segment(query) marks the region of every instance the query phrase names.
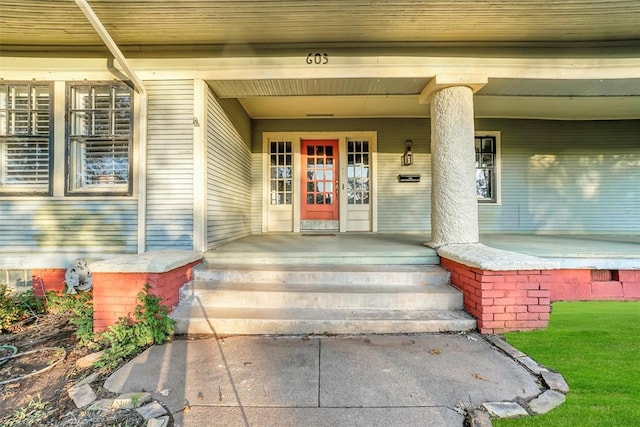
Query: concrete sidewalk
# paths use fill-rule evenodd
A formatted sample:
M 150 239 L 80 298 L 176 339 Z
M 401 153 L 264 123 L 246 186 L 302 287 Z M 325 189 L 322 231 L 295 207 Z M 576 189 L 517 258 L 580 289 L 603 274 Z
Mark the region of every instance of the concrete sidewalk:
M 463 426 L 465 409 L 490 401 L 510 401 L 535 397 L 541 392 L 537 378 L 515 361 L 498 350 L 477 333 L 465 334 L 440 334 L 315 337 L 278 337 L 250 336 L 219 339 L 181 340 L 150 348 L 113 374 L 104 385 L 108 390 L 118 393 L 148 391 L 169 409 L 177 425 L 184 426 Z

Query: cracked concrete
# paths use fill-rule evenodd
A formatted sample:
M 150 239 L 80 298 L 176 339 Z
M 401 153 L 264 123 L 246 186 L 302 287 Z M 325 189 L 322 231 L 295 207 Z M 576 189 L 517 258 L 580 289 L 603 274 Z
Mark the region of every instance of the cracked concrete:
M 178 340 L 148 349 L 112 375 L 104 385 L 109 391 L 120 393 L 147 390 L 168 409 L 177 424 L 185 427 L 204 425 L 268 425 L 272 424 L 321 426 L 344 425 L 381 426 L 404 425 L 463 426 L 468 411 L 478 415 L 474 425 L 487 425 L 488 416 L 479 409 L 484 402 L 530 402 L 545 392 L 537 375 L 499 348 L 479 334 L 440 334 L 285 337 L 265 336 L 233 337 L 222 339 Z

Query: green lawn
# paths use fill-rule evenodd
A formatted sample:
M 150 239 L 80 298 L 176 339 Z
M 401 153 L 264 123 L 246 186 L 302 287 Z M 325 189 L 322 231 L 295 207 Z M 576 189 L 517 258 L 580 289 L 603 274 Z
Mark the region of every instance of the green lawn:
M 545 330 L 505 334 L 507 341 L 546 367 L 561 373 L 569 385 L 570 391 L 564 404 L 547 414 L 512 420 L 494 420 L 494 426 L 599 426 L 640 426 L 640 302 L 567 302 L 569 303 L 554 303 L 549 327 Z

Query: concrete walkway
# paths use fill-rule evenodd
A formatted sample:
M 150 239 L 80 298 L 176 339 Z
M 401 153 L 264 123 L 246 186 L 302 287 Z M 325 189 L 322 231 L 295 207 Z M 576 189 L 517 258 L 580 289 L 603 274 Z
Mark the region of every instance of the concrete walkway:
M 218 339 L 180 340 L 150 348 L 113 374 L 104 385 L 107 389 L 117 393 L 148 391 L 169 409 L 177 425 L 186 426 L 463 426 L 464 410 L 489 401 L 510 401 L 533 398 L 542 392 L 536 377 L 513 359 L 495 348 L 480 335 L 472 334 L 444 334 L 296 337 L 253 336 Z

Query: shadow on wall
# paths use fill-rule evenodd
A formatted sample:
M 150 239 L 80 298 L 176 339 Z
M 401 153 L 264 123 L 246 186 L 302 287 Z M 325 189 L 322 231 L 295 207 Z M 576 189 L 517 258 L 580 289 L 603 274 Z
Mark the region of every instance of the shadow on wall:
M 640 228 L 640 219 L 636 216 L 630 217 L 629 212 L 640 210 L 640 155 L 630 154 L 600 154 L 588 155 L 568 152 L 561 154 L 536 154 L 529 158 L 525 184 L 528 195 L 528 204 L 525 217 L 520 219 L 522 228 L 529 228 L 534 230 L 573 231 L 595 230 L 622 231 Z

